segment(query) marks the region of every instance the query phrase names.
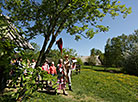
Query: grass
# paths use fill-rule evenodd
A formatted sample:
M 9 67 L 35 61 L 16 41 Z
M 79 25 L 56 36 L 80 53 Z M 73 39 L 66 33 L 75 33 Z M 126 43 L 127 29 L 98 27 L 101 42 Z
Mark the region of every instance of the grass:
M 106 68 L 108 67 L 98 66 L 82 66 L 82 69 L 91 69 L 97 71 L 98 71 L 111 72 L 109 71 L 114 72 L 119 72 L 117 73 L 121 72 L 121 68 L 116 68 L 110 67 Z
M 137 102 L 138 100 L 138 77 L 134 76 L 126 75 L 121 73 L 119 74 L 110 73 L 104 72 L 100 72 L 94 71 L 90 69 L 82 69 L 81 74 L 79 76 L 75 76 L 74 75 L 73 80 L 74 78 L 73 83 L 77 83 L 74 85 L 73 84 L 74 93 L 72 93 L 78 97 L 93 97 L 97 99 L 95 100 L 103 101 L 108 102 L 106 101 L 113 102 Z
M 82 70 L 81 68 L 81 73 L 77 75 L 74 72 L 72 79 L 72 84 L 73 92 L 68 91 L 68 87 L 67 86 L 67 90 L 69 94 L 68 96 L 65 96 L 61 94 L 58 95 L 48 94 L 44 92 L 35 92 L 30 99 L 24 101 L 31 102 L 72 102 L 138 102 L 138 77 L 121 73 L 116 73 L 104 72 L 104 69 L 101 67 L 94 67 L 92 68 L 87 66 L 83 66 Z M 110 68 L 110 70 L 116 70 L 115 68 Z M 0 98 L 0 100 L 4 101 L 4 99 Z M 120 70 L 118 69 L 117 69 L 118 72 Z M 96 70 L 98 71 L 95 71 Z

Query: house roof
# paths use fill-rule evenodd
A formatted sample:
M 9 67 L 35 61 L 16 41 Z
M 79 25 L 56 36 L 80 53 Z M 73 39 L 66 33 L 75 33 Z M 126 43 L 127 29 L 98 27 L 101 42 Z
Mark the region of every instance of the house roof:
M 0 27 L 0 29 L 6 29 L 3 35 L 5 36 L 3 37 L 9 38 L 9 39 L 14 41 L 17 46 L 25 49 L 30 49 L 34 50 L 33 46 L 27 41 L 26 41 L 24 37 L 19 34 L 17 29 L 8 19 L 10 18 L 6 16 L 3 16 L 1 13 L 0 17 L 1 15 L 2 19 L 0 19 L 2 21 L 5 23 L 7 23 L 6 27 L 5 25 Z
M 80 56 L 82 57 L 78 57 L 82 60 L 83 64 L 84 62 L 88 62 L 88 60 L 87 59 L 91 56 Z

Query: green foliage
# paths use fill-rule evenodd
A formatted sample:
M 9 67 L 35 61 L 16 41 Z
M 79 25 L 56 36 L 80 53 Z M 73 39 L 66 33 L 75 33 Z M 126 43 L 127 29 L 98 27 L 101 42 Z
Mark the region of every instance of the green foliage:
M 120 65 L 121 60 L 122 62 L 122 56 L 121 58 L 122 52 L 122 47 L 121 49 L 122 45 L 121 47 L 122 43 L 121 38 L 117 37 L 112 38 L 111 40 L 109 39 L 106 46 L 105 47 L 105 56 L 106 60 L 105 58 L 106 62 L 106 64 L 105 62 L 106 66 L 114 66 L 119 67 Z
M 99 59 L 100 60 L 102 65 L 105 65 L 105 59 L 104 54 L 100 54 Z
M 39 90 L 37 89 L 42 89 L 43 87 L 43 83 L 36 82 L 36 78 L 37 78 L 39 74 L 40 79 L 41 77 L 40 81 L 43 80 L 47 80 L 52 81 L 53 87 L 56 91 L 57 81 L 57 77 L 55 76 L 53 76 L 49 74 L 47 74 L 47 72 L 42 70 L 42 68 L 40 67 L 34 69 L 32 68 L 27 67 L 25 68 L 24 68 L 19 72 L 18 73 L 19 75 L 13 78 L 12 83 L 11 81 L 10 85 L 15 85 L 17 89 L 17 93 L 16 91 L 13 95 L 13 97 L 16 97 L 16 101 L 17 100 L 19 101 L 28 99 L 30 96 L 31 95 L 35 92 Z M 23 87 L 20 87 L 19 84 L 21 80 L 20 78 L 22 77 L 23 79 Z M 24 75 L 23 72 L 26 69 L 27 69 L 27 75 Z M 32 72 L 34 73 L 31 73 Z
M 6 86 L 6 83 L 9 78 L 9 72 L 11 71 L 11 67 L 10 62 L 11 60 L 14 56 L 14 50 L 15 46 L 13 42 L 8 40 L 9 39 L 2 38 L 2 34 L 0 34 L 0 92 L 2 92 Z
M 38 57 L 40 52 L 40 46 L 39 46 L 35 43 L 31 43 L 33 42 L 29 43 L 33 46 L 34 50 L 26 49 L 22 51 L 22 52 L 24 56 L 22 57 L 26 57 L 25 58 L 30 60 L 35 59 L 36 61 Z
M 31 68 L 30 67 L 28 64 L 27 59 L 30 58 L 28 59 L 32 58 L 35 59 L 35 51 L 36 52 L 39 50 L 35 49 L 34 51 L 28 50 L 21 50 L 19 54 L 18 52 L 18 54 L 24 57 L 22 57 L 23 59 L 22 63 L 23 67 L 24 68 L 20 69 L 17 67 L 16 72 L 16 76 L 15 76 L 10 80 L 12 80 L 9 84 L 10 86 L 9 87 L 15 86 L 17 90 L 17 92 L 13 93 L 13 97 L 16 97 L 16 100 L 20 101 L 24 100 L 24 101 L 30 97 L 34 92 L 38 91 L 38 89 L 43 89 L 43 83 L 40 82 L 43 80 L 47 81 L 45 80 L 51 81 L 53 85 L 52 87 L 56 89 L 57 83 L 56 85 L 57 81 L 57 76 L 53 76 L 50 74 L 49 74 L 45 71 L 43 71 L 41 67 Z M 22 82 L 23 86 L 22 88 L 19 84 L 21 83 L 21 77 L 23 81 Z M 23 74 L 26 69 L 27 73 L 25 74 Z M 39 76 L 39 82 L 37 81 Z M 27 53 L 30 52 L 31 54 Z M 34 44 L 36 45 L 35 42 Z M 32 56 L 33 54 L 34 56 Z
M 96 56 L 98 56 L 98 59 L 101 62 L 101 64 L 104 64 L 104 54 L 99 49 L 92 48 L 90 51 L 91 51 L 90 57 L 94 57 L 94 56 L 96 57 Z M 97 61 L 96 58 L 90 58 L 88 59 L 88 63 L 91 63 L 90 65 L 95 65 Z M 91 62 L 93 62 L 91 63 Z M 93 63 L 93 64 L 92 64 Z
M 93 66 L 96 65 L 96 57 L 94 56 L 90 56 L 87 60 L 89 65 Z
M 137 51 L 138 53 L 138 48 L 137 44 L 134 44 L 134 45 L 131 51 L 130 50 L 125 52 L 124 54 L 124 58 L 123 69 L 126 73 L 130 74 L 137 75 L 138 71 L 138 55 Z
M 42 64 L 44 58 L 45 59 L 46 58 L 46 54 L 48 54 L 58 35 L 64 30 L 71 35 L 74 35 L 76 40 L 80 40 L 82 36 L 89 39 L 93 38 L 94 35 L 99 32 L 104 32 L 108 31 L 109 27 L 108 26 L 100 25 L 100 21 L 108 14 L 112 17 L 118 16 L 119 14 L 123 14 L 124 19 L 128 14 L 132 13 L 131 12 L 131 8 L 128 8 L 124 5 L 120 5 L 118 1 L 116 0 L 107 0 L 109 1 L 103 0 L 81 0 L 83 1 L 77 0 L 48 0 L 44 0 L 40 3 L 35 1 L 29 0 L 4 0 L 3 3 L 2 8 L 8 11 L 7 14 L 10 18 L 12 22 L 16 25 L 20 31 L 20 33 L 25 35 L 28 40 L 33 38 L 37 35 L 43 35 L 45 39 L 42 49 L 38 58 L 37 66 Z
M 105 47 L 105 52 L 104 57 L 105 57 L 104 61 L 105 59 L 105 64 L 107 67 L 110 66 L 114 66 L 119 67 L 123 66 L 123 63 L 122 63 L 124 60 L 123 53 L 129 50 L 130 51 L 134 50 L 133 49 L 133 47 L 134 43 L 138 43 L 138 30 L 136 30 L 135 29 L 134 34 L 131 34 L 127 36 L 128 35 L 122 34 L 121 36 L 113 37 L 112 39 L 108 39 Z
M 47 72 L 41 70 L 41 67 L 34 69 L 30 68 L 27 66 L 27 62 L 25 61 L 28 57 L 24 50 L 18 50 L 18 56 L 23 56 L 24 60 L 22 64 L 25 66 L 21 69 L 20 69 L 16 66 L 14 66 L 10 64 L 12 59 L 17 57 L 16 53 L 15 55 L 16 45 L 15 47 L 14 42 L 3 37 L 1 33 L 0 46 L 0 78 L 0 92 L 3 91 L 6 86 L 7 82 L 7 80 L 10 80 L 9 87 L 11 87 L 15 86 L 17 90 L 17 92 L 13 92 L 12 95 L 13 93 L 12 97 L 16 97 L 16 99 L 20 100 L 28 98 L 32 93 L 36 91 L 43 86 L 42 83 L 36 83 L 36 78 L 38 77 L 38 73 L 41 76 L 43 76 L 43 80 L 50 80 L 54 84 L 58 81 L 57 80 L 56 76 L 54 77 L 51 75 L 47 74 Z M 19 85 L 21 81 L 21 76 L 23 80 L 23 87 L 20 87 Z M 14 70 L 14 77 L 10 75 L 11 70 Z M 25 75 L 23 74 L 24 70 L 27 70 L 27 75 Z M 54 88 L 56 87 L 55 85 L 53 86 Z M 32 71 L 33 73 L 33 74 L 31 73 Z
M 100 50 L 93 48 L 91 50 L 91 56 L 94 55 L 101 55 L 102 53 Z
M 60 58 L 64 59 L 64 57 L 67 53 L 69 55 L 69 59 L 74 58 L 72 57 L 77 57 L 77 55 L 76 50 L 72 49 L 67 48 L 69 49 L 67 49 L 63 48 L 63 51 L 62 56 L 60 51 L 55 49 L 50 51 L 50 52 L 47 56 L 48 59 L 49 57 L 50 61 L 54 61 L 55 63 L 55 65 L 57 65 Z
M 77 64 L 79 65 L 83 65 L 83 63 L 81 59 L 82 58 L 77 58 Z

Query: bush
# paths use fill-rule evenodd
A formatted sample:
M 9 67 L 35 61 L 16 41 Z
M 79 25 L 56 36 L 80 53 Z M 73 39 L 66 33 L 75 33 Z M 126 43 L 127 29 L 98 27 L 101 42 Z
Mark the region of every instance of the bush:
M 81 59 L 82 58 L 77 58 L 77 64 L 79 65 L 83 65 L 83 63 Z
M 94 56 L 90 56 L 87 60 L 89 65 L 93 66 L 96 65 L 96 57 Z
M 6 86 L 6 83 L 9 78 L 9 72 L 10 72 L 12 67 L 11 67 L 10 63 L 11 59 L 14 55 L 14 50 L 15 46 L 12 41 L 10 41 L 7 39 L 1 38 L 1 35 L 0 38 L 0 92 L 4 92 L 3 91 Z

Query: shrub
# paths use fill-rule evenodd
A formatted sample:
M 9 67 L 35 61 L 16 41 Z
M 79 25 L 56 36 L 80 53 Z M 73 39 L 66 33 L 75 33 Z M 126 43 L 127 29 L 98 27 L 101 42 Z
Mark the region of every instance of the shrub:
M 82 58 L 77 58 L 77 64 L 79 65 L 83 65 L 83 63 L 81 59 Z
M 96 65 L 96 57 L 94 56 L 90 56 L 87 60 L 89 65 L 93 65 L 92 66 Z

